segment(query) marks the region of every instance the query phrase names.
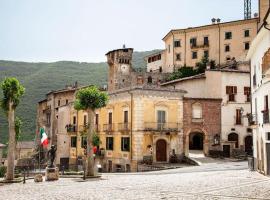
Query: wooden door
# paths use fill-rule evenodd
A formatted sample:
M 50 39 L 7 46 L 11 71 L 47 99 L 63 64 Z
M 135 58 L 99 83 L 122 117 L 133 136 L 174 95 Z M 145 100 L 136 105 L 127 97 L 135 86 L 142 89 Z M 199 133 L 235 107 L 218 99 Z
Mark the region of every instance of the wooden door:
M 156 161 L 159 162 L 166 162 L 167 160 L 167 145 L 165 140 L 158 140 L 156 144 Z
M 223 145 L 223 156 L 226 157 L 230 157 L 230 145 Z
M 253 141 L 252 136 L 247 136 L 245 139 L 245 152 L 249 155 L 253 155 Z
M 108 162 L 108 172 L 112 172 L 112 161 L 110 159 Z

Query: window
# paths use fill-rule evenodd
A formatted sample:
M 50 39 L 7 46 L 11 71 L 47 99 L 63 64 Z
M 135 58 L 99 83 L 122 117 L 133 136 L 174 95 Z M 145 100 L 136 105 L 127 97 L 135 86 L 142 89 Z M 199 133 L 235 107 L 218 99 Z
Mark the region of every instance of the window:
M 197 52 L 192 52 L 192 59 L 197 59 Z
M 235 96 L 237 93 L 237 87 L 235 86 L 226 86 L 226 94 L 227 94 L 229 98 L 227 99 L 230 101 L 235 101 Z
M 159 72 L 162 73 L 162 70 L 163 72 L 161 65 L 159 68 Z
M 209 57 L 209 52 L 210 51 L 206 50 L 204 52 L 204 57 L 207 58 Z
M 124 122 L 125 124 L 128 123 L 128 111 L 124 111 Z
M 270 132 L 265 133 L 267 134 L 267 138 L 266 136 L 267 140 L 270 140 Z
M 81 148 L 85 148 L 86 150 L 87 146 L 87 137 L 86 136 L 82 136 L 81 139 Z
M 197 45 L 197 38 L 191 38 L 190 40 L 190 44 L 191 48 L 194 47 L 198 46 Z
M 209 41 L 208 36 L 205 36 L 204 39 L 204 45 L 207 46 L 209 45 Z
M 99 114 L 96 114 L 95 117 L 95 124 L 98 125 L 99 123 Z
M 71 139 L 71 146 L 72 148 L 76 148 L 77 146 L 77 137 L 76 136 L 72 136 Z
M 232 39 L 232 32 L 225 32 L 225 38 L 226 40 L 231 39 Z
M 47 113 L 46 116 L 46 121 L 47 125 L 50 125 L 51 117 L 50 113 Z
M 246 102 L 250 102 L 250 92 L 251 94 L 250 90 L 251 92 L 250 87 L 244 87 L 244 95 L 246 95 Z
M 152 82 L 152 77 L 150 75 L 147 80 L 147 82 L 151 84 Z
M 108 120 L 108 124 L 112 124 L 112 112 L 109 112 Z
M 249 50 L 250 46 L 250 44 L 251 43 L 247 42 L 245 44 L 245 50 Z
M 68 103 L 68 99 L 66 99 L 66 106 Z
M 62 101 L 58 100 L 58 106 L 60 106 L 61 102 Z
M 113 137 L 106 137 L 106 150 L 113 150 L 114 142 Z
M 269 110 L 268 99 L 268 95 L 264 96 L 264 110 L 262 111 L 263 115 L 263 123 L 269 123 Z
M 249 30 L 245 30 L 244 33 L 244 37 L 249 37 L 250 35 L 250 31 Z
M 73 124 L 76 124 L 76 116 L 73 116 Z
M 202 108 L 200 103 L 194 103 L 192 106 L 192 118 L 195 119 L 201 119 L 202 117 Z
M 85 127 L 87 124 L 87 115 L 84 115 L 83 123 Z
M 122 137 L 121 140 L 121 151 L 130 151 L 130 138 L 128 137 Z
M 242 114 L 241 109 L 236 109 L 236 123 L 235 121 L 236 125 L 241 125 L 242 123 L 241 117 L 242 119 Z
M 225 52 L 229 52 L 230 50 L 230 45 L 225 45 Z
M 174 47 L 181 47 L 181 43 L 180 40 L 176 40 L 175 42 L 174 40 Z
M 226 61 L 230 61 L 231 59 L 230 55 L 229 57 L 228 55 L 226 58 Z
M 158 110 L 157 113 L 157 122 L 160 123 L 165 123 L 166 121 L 166 112 L 161 110 Z
M 176 60 L 180 61 L 181 59 L 181 55 L 182 54 L 178 53 L 176 55 Z

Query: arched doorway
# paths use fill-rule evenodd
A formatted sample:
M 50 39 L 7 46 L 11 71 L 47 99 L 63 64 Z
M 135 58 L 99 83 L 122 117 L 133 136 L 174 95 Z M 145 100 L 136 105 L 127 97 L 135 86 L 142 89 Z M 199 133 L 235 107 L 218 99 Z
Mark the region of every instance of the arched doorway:
M 235 142 L 235 148 L 238 148 L 239 144 L 238 146 L 238 134 L 236 133 L 230 133 L 228 136 L 228 141 L 232 141 Z
M 189 149 L 192 150 L 203 150 L 203 148 L 204 138 L 203 133 L 197 132 L 193 132 L 195 133 L 190 133 L 189 138 Z
M 159 139 L 156 143 L 156 161 L 159 162 L 166 162 L 167 160 L 167 144 L 165 140 L 163 139 Z
M 253 155 L 253 140 L 252 136 L 246 136 L 245 139 L 245 152 L 249 155 Z

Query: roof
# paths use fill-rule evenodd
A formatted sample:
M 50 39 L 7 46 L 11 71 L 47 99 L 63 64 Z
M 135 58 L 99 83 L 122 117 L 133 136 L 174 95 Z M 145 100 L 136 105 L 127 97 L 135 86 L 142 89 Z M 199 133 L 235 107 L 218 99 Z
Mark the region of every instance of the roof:
M 7 146 L 1 143 L 0 144 L 0 148 L 3 148 Z
M 188 80 L 201 79 L 207 78 L 206 77 L 204 73 L 203 73 L 201 74 L 200 74 L 188 77 L 176 79 L 171 81 L 166 82 L 161 84 L 163 86 L 176 83 Z
M 245 73 L 249 74 L 250 72 L 249 71 L 234 69 L 226 68 L 223 68 L 219 69 L 213 69 L 207 70 L 206 68 L 206 71 L 213 71 L 228 72 L 241 73 Z
M 34 148 L 35 144 L 35 142 L 33 141 L 19 141 L 21 142 L 17 142 L 16 148 L 25 149 L 30 149 Z
M 117 51 L 122 50 L 126 49 L 124 50 L 132 50 L 133 52 L 133 48 L 121 48 L 119 49 L 115 49 L 110 51 L 105 54 L 106 56 L 111 53 Z
M 182 29 L 173 29 L 168 32 L 163 38 L 162 40 L 163 40 L 170 34 L 175 31 L 184 31 L 182 32 L 191 31 L 196 29 L 213 28 L 216 26 L 218 27 L 219 26 L 223 26 L 233 24 L 239 23 L 246 22 L 258 21 L 258 18 L 252 18 L 250 19 L 245 19 L 232 21 L 219 23 L 205 25 L 194 27 L 190 27 Z
M 144 59 L 148 59 L 146 58 L 151 57 L 155 55 L 161 54 L 166 50 L 164 49 L 162 50 L 160 50 L 156 52 L 150 54 L 144 57 Z
M 137 90 L 149 91 L 166 92 L 174 92 L 183 93 L 183 94 L 187 93 L 187 91 L 179 89 L 163 88 L 158 87 L 144 86 L 135 86 L 133 87 L 121 89 L 118 90 L 113 92 L 109 93 L 109 95 L 119 94 L 120 93 L 129 92 Z

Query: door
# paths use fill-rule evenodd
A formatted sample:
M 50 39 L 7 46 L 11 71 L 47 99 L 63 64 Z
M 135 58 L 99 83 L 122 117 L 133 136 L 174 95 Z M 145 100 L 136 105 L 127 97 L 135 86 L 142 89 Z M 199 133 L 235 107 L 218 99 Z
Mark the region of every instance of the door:
M 112 161 L 110 159 L 108 162 L 108 172 L 112 172 Z
M 156 161 L 159 162 L 167 162 L 167 145 L 165 140 L 161 139 L 162 140 L 158 140 L 156 144 Z
M 66 158 L 60 158 L 60 165 L 61 171 L 64 167 L 65 170 L 69 169 L 69 158 L 68 157 Z
M 226 157 L 230 157 L 230 145 L 223 145 L 223 156 Z
M 247 136 L 245 139 L 245 152 L 249 155 L 253 155 L 253 141 L 252 136 Z
M 266 143 L 266 150 L 267 164 L 267 175 L 270 175 L 270 143 Z

